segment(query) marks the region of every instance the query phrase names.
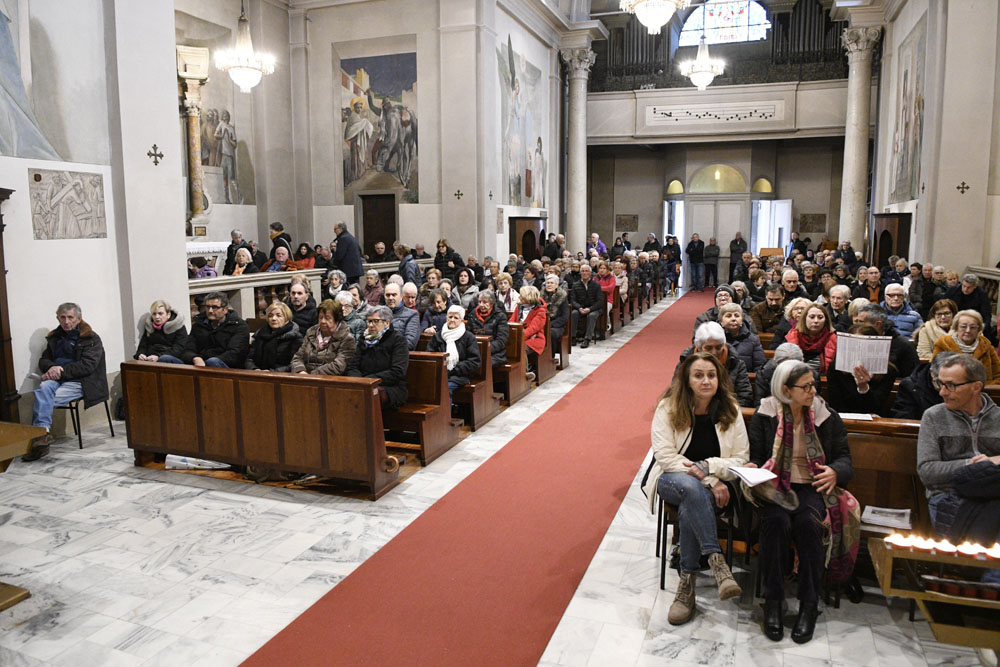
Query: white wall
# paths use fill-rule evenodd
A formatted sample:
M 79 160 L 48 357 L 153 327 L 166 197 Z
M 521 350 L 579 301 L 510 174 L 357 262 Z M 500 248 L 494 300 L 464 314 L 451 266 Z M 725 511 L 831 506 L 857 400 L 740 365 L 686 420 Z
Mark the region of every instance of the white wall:
M 839 191 L 833 196 L 832 175 L 842 170 L 842 152 L 835 152 L 833 146 L 812 144 L 801 146 L 782 146 L 777 153 L 776 199 L 792 199 L 792 231 L 799 231 L 799 216 L 804 213 L 811 214 L 825 214 L 827 218 L 827 229 L 822 232 L 810 232 L 806 234 L 817 244 L 825 233 L 836 239 L 837 222 L 834 218 L 832 209 L 835 202 L 839 205 Z

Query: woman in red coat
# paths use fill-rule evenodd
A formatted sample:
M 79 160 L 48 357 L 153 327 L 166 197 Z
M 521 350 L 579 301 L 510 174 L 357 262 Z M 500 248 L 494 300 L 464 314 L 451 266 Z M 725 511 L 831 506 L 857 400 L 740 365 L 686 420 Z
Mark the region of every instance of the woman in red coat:
M 545 348 L 545 322 L 547 307 L 537 287 L 525 285 L 519 291 L 520 300 L 518 307 L 511 315 L 510 322 L 522 322 L 524 329 L 524 336 L 528 359 L 528 369 L 527 376 L 529 381 L 534 380 L 535 376 L 534 370 L 536 366 L 538 356 Z
M 786 336 L 785 341 L 798 345 L 802 350 L 805 362 L 824 376 L 834 366 L 836 355 L 837 335 L 831 324 L 827 310 L 823 306 L 813 303 L 808 305 L 799 318 L 797 325 L 792 328 Z

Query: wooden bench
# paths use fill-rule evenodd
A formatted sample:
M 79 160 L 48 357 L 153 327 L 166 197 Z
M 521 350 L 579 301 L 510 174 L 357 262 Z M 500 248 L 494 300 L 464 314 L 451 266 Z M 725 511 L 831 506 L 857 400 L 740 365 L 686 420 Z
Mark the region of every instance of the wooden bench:
M 447 384 L 447 354 L 441 353 L 410 351 L 407 372 L 407 383 L 408 393 L 407 402 L 397 410 L 386 410 L 383 419 L 385 428 L 416 433 L 418 443 L 390 442 L 389 447 L 416 451 L 422 464 L 427 465 L 457 443 L 460 438 L 459 430 L 452 422 L 450 401 Z
M 553 341 L 552 348 L 553 359 L 557 351 L 559 355 L 559 363 L 555 366 L 559 370 L 564 370 L 570 366 L 571 339 L 570 328 L 570 323 L 568 320 L 562 336 Z
M 398 461 L 386 453 L 377 379 L 353 378 L 214 368 L 129 361 L 121 364 L 122 389 L 125 400 L 128 446 L 133 449 L 136 466 L 151 463 L 155 454 L 174 454 L 245 466 L 250 465 L 313 474 L 363 486 L 374 501 L 398 483 Z
M 545 345 L 541 353 L 537 356 L 535 372 L 536 374 L 536 384 L 539 386 L 551 378 L 556 374 L 557 370 L 554 360 L 553 351 L 553 342 L 551 334 L 550 316 L 546 313 L 544 328 Z
M 467 405 L 470 412 L 469 425 L 474 432 L 500 413 L 500 402 L 498 396 L 494 393 L 492 359 L 490 348 L 490 338 L 486 336 L 476 336 L 481 360 L 479 372 L 472 379 L 471 383 L 459 388 L 454 392 L 453 401 L 457 404 Z
M 524 331 L 522 323 L 510 323 L 508 340 L 506 350 L 506 363 L 494 369 L 495 382 L 501 386 L 504 399 L 508 405 L 512 405 L 525 396 L 531 388 L 526 376 L 526 357 L 524 339 Z
M 759 338 L 762 346 L 766 352 L 774 337 L 774 332 L 768 333 L 758 333 Z

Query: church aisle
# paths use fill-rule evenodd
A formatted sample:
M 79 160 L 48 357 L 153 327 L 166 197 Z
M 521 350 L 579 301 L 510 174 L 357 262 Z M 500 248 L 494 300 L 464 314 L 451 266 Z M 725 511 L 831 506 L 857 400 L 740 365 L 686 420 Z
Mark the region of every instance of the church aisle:
M 572 365 L 376 503 L 134 467 L 123 434 L 111 439 L 100 426 L 85 434 L 85 450 L 77 450 L 75 437 L 60 438 L 47 459 L 31 465 L 16 461 L 0 480 L 0 580 L 29 588 L 33 597 L 0 613 L 0 665 L 236 665 L 292 621 L 543 413 L 667 307 L 663 300 L 614 337 L 586 350 L 574 349 Z

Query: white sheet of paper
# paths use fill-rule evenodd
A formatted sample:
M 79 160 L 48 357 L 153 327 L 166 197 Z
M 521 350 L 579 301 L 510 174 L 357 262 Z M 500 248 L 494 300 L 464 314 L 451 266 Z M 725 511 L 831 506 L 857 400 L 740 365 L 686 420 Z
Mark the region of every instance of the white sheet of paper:
M 873 421 L 872 414 L 862 413 L 840 412 L 839 414 L 842 420 L 852 420 L 869 421 Z
M 867 336 L 843 333 L 838 333 L 835 370 L 851 373 L 858 364 L 862 364 L 871 374 L 885 374 L 888 369 L 888 365 L 891 337 L 883 336 Z
M 735 466 L 730 466 L 730 470 L 748 485 L 752 487 L 775 478 L 775 474 L 769 470 L 759 468 L 755 468 Z

